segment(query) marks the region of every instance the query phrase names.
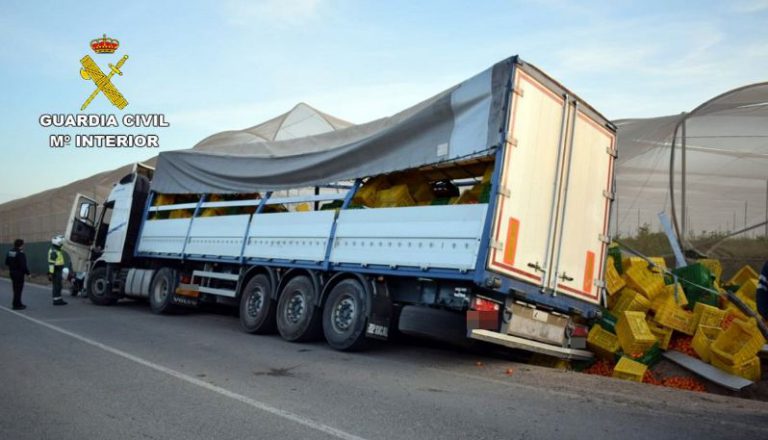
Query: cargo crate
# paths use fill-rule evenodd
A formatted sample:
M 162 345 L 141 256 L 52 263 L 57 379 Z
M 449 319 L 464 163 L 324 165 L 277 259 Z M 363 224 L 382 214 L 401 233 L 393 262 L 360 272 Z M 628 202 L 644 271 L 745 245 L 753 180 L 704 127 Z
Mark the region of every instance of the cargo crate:
M 651 320 L 647 322 L 649 329 L 656 337 L 658 341 L 659 347 L 663 350 L 667 350 L 672 336 L 673 330 L 670 328 L 665 327 L 661 325 L 656 322 Z
M 623 270 L 622 259 L 621 251 L 619 247 L 615 245 L 613 245 L 608 248 L 608 256 L 612 257 L 614 266 L 616 270 L 619 274 L 623 274 Z
M 590 330 L 587 340 L 588 347 L 599 357 L 604 359 L 611 360 L 620 347 L 619 341 L 616 335 L 604 329 L 599 325 L 594 325 Z
M 716 259 L 700 259 L 696 262 L 707 268 L 712 274 L 715 278 L 715 282 L 719 283 L 721 281 L 722 271 L 722 266 L 720 261 Z
M 614 378 L 639 382 L 642 382 L 643 377 L 648 367 L 646 365 L 626 357 L 622 357 L 614 368 L 613 375 Z
M 662 325 L 689 335 L 693 335 L 695 329 L 693 327 L 693 314 L 673 304 L 665 304 L 657 311 L 654 318 L 656 322 Z
M 701 325 L 711 327 L 719 327 L 727 311 L 712 306 L 701 303 L 697 303 L 694 308 L 693 327 L 697 328 Z
M 633 311 L 625 311 L 620 315 L 616 328 L 616 334 L 619 340 L 619 343 L 623 351 L 627 354 L 644 353 L 656 343 L 657 339 L 650 330 L 645 320 L 645 313 Z
M 755 279 L 760 278 L 758 274 L 750 265 L 745 265 L 726 283 L 729 285 L 736 285 L 740 286 L 745 283 L 749 279 Z
M 682 287 L 679 283 L 673 283 L 665 286 L 663 291 L 655 298 L 651 302 L 650 309 L 656 311 L 663 305 L 667 303 L 682 307 L 686 306 L 688 303 L 685 293 Z
M 710 362 L 711 356 L 711 352 L 710 348 L 711 344 L 719 335 L 723 330 L 719 327 L 700 325 L 697 329 L 691 343 L 693 349 L 702 360 L 706 362 Z
M 760 381 L 761 377 L 761 366 L 760 357 L 754 356 L 748 360 L 737 365 L 731 365 L 724 363 L 718 358 L 713 357 L 712 361 L 712 365 L 717 368 L 727 372 L 731 374 L 739 376 L 751 381 L 756 382 Z
M 663 290 L 665 285 L 663 276 L 659 273 L 655 273 L 646 266 L 635 264 L 626 270 L 623 276 L 628 286 L 644 295 L 647 299 L 651 300 L 657 296 Z
M 629 356 L 634 360 L 650 367 L 654 366 L 661 360 L 662 352 L 659 343 L 654 343 L 646 352 L 639 356 Z
M 611 311 L 618 316 L 625 311 L 637 311 L 646 312 L 650 307 L 650 301 L 638 292 L 628 287 L 624 287 L 619 293 L 615 303 Z
M 755 303 L 756 299 L 756 293 L 758 285 L 758 279 L 748 279 L 742 284 L 736 292 L 736 296 L 743 299 L 745 298 L 750 300 Z
M 627 284 L 616 269 L 613 262 L 613 257 L 609 257 L 607 258 L 605 274 L 606 290 L 609 295 L 613 295 L 623 288 Z
M 615 326 L 618 320 L 618 318 L 612 313 L 606 309 L 601 309 L 601 317 L 595 323 L 599 325 L 604 329 L 614 334 L 615 334 Z
M 739 365 L 751 359 L 762 347 L 767 342 L 759 330 L 756 322 L 753 317 L 748 320 L 735 320 L 729 328 L 721 333 L 711 345 L 711 349 L 713 360 L 716 356 L 721 363 L 729 365 Z
M 681 268 L 674 269 L 673 272 L 677 277 L 683 280 L 682 284 L 689 303 L 692 307 L 698 302 L 702 302 L 706 304 L 716 306 L 718 303 L 718 294 L 714 292 L 714 277 L 710 271 L 706 267 L 699 263 L 695 263 Z

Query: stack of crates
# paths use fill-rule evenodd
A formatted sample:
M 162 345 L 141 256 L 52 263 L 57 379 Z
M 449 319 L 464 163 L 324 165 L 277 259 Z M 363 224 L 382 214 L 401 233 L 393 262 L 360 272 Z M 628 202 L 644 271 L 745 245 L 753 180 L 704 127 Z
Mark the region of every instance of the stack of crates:
M 766 342 L 754 319 L 745 320 L 737 319 L 712 342 L 710 348 L 712 365 L 727 372 L 744 377 L 750 380 L 756 381 L 760 379 L 760 359 L 756 356 L 758 352 Z
M 726 282 L 721 281 L 722 267 L 718 260 L 708 259 L 671 271 L 674 276 L 664 276 L 664 259 L 631 257 L 623 258 L 616 247 L 610 247 L 605 270 L 609 310 L 604 310 L 602 319 L 592 327 L 588 340 L 590 348 L 602 359 L 620 359 L 613 376 L 633 380 L 641 380 L 646 367 L 658 359 L 661 351 L 669 349 L 674 332 L 690 336 L 690 344 L 697 357 L 725 371 L 756 381 L 760 376 L 760 359 L 755 355 L 765 342 L 754 321 L 749 319 L 733 304 L 727 302 L 720 308 L 720 294 L 724 288 L 737 293 L 738 297 L 750 307 L 754 307 L 757 273 L 747 266 Z M 736 317 L 734 321 L 724 319 L 730 313 Z

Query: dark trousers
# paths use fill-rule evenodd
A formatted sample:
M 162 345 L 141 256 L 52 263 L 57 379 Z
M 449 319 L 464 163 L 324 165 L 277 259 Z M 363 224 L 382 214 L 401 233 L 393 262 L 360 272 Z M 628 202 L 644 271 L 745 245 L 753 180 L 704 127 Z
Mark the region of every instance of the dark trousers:
M 24 275 L 22 274 L 21 276 L 11 275 L 13 295 L 13 299 L 12 306 L 17 307 L 23 305 L 21 300 L 24 283 Z
M 63 266 L 56 266 L 52 275 L 52 296 L 54 301 L 58 301 L 62 300 L 61 296 L 62 288 L 62 274 Z

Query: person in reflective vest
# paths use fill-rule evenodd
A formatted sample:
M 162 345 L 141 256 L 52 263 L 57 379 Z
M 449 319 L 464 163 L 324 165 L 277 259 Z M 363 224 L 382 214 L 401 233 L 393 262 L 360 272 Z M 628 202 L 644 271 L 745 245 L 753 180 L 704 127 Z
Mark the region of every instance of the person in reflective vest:
M 48 277 L 50 282 L 52 280 L 52 291 L 53 305 L 65 305 L 67 304 L 63 299 L 61 295 L 62 287 L 62 275 L 65 262 L 62 247 L 64 240 L 63 236 L 57 235 L 51 239 L 52 246 L 49 250 L 48 262 L 49 266 Z

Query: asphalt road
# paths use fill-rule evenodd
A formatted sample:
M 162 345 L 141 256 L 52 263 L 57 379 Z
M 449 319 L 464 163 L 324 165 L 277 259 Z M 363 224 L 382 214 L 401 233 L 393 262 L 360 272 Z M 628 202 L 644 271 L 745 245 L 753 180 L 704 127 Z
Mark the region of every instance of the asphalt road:
M 0 439 L 336 439 L 464 439 L 583 438 L 659 439 L 768 438 L 768 403 L 697 393 L 691 393 L 515 363 L 497 357 L 433 347 L 426 343 L 386 343 L 364 353 L 351 354 L 333 351 L 323 343 L 290 344 L 275 336 L 258 336 L 242 333 L 236 317 L 223 313 L 193 313 L 175 316 L 154 316 L 146 304 L 127 301 L 111 307 L 98 307 L 80 298 L 67 297 L 68 307 L 52 307 L 48 288 L 27 285 L 23 299 L 30 308 L 19 313 L 10 310 L 10 283 L 2 278 L 0 290 Z

